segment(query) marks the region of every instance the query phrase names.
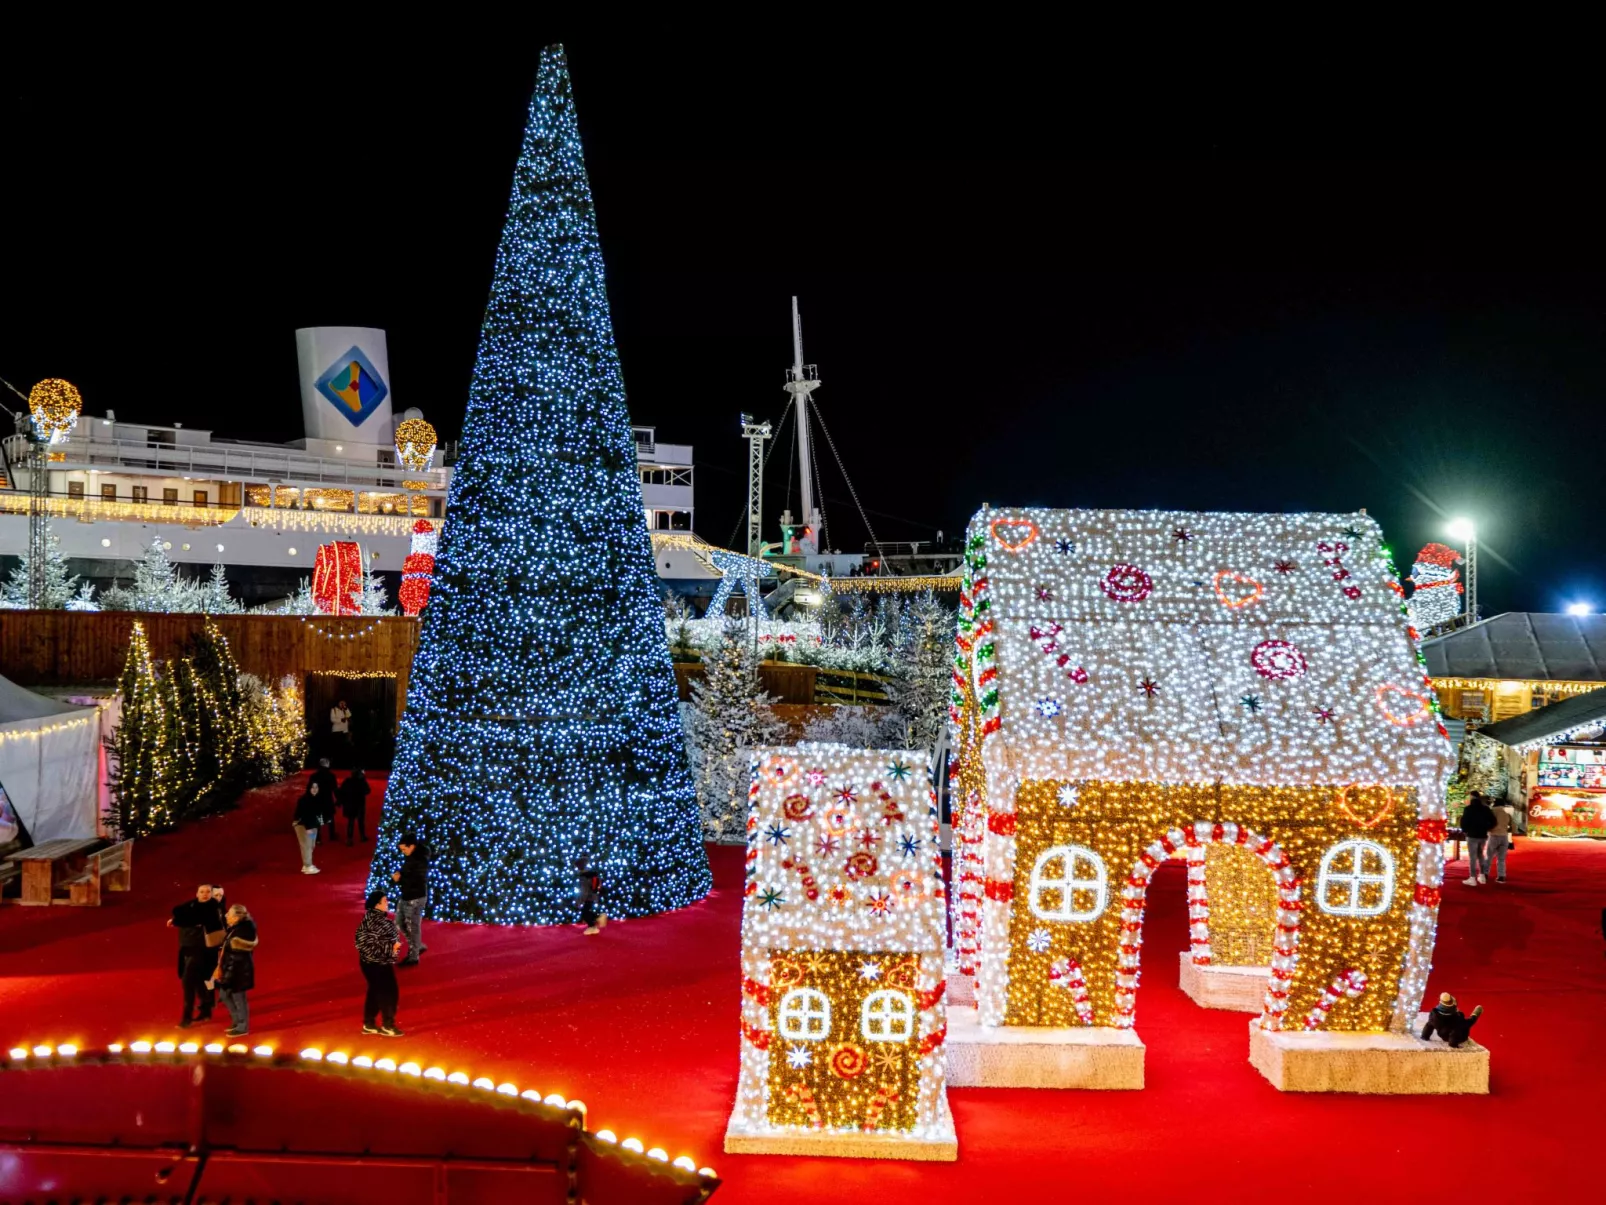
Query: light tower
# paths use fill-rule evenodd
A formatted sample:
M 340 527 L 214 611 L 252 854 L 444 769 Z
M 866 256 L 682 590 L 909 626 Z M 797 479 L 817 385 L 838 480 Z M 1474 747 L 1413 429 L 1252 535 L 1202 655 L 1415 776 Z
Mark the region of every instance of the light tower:
M 800 542 L 805 554 L 817 552 L 822 524 L 820 513 L 815 507 L 808 413 L 812 392 L 820 385 L 816 365 L 804 364 L 798 299 L 794 296 L 792 300 L 792 326 L 794 350 L 794 365 L 788 370 L 785 389 L 793 395 L 797 413 L 797 447 L 799 456 L 802 518 L 807 533 Z
M 1464 626 L 1478 623 L 1477 578 L 1477 541 L 1475 524 L 1468 518 L 1455 518 L 1448 524 L 1447 531 L 1450 537 L 1464 543 L 1466 567 L 1464 578 L 1465 602 Z
M 773 435 L 769 421 L 755 422 L 752 416 L 744 413 L 741 417 L 743 435 L 750 443 L 747 542 L 747 551 L 750 556 L 759 556 L 762 552 L 762 490 L 764 459 L 763 444 Z

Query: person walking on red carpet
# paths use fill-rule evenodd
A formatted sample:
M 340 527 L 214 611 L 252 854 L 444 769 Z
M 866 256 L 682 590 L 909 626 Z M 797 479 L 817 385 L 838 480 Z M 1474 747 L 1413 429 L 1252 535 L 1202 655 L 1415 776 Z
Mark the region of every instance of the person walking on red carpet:
M 232 1022 L 225 1035 L 232 1038 L 247 1036 L 249 1029 L 249 1015 L 247 994 L 254 986 L 254 951 L 260 940 L 253 919 L 244 905 L 234 904 L 226 913 L 227 927 L 215 974 L 215 984 Z
M 1512 815 L 1509 807 L 1504 805 L 1491 807 L 1494 822 L 1487 839 L 1486 866 L 1492 865 L 1495 870 L 1497 883 L 1504 883 L 1506 879 L 1506 863 L 1512 828 Z
M 428 848 L 414 832 L 408 831 L 402 834 L 398 844 L 404 860 L 400 869 L 392 873 L 392 880 L 396 885 L 399 898 L 398 916 L 408 944 L 408 955 L 401 965 L 408 966 L 418 965 L 421 954 L 428 949 L 422 942 L 421 927 L 427 901 Z
M 214 1006 L 213 992 L 206 986 L 216 959 L 212 952 L 222 942 L 224 923 L 221 901 L 214 898 L 212 884 L 201 884 L 196 891 L 195 897 L 173 908 L 166 926 L 177 929 L 179 938 L 178 973 L 183 989 L 183 1011 L 179 1027 L 187 1028 L 196 1021 L 204 1022 L 210 1019 Z
M 362 1033 L 391 1037 L 403 1037 L 396 1025 L 396 1011 L 399 1001 L 399 987 L 396 974 L 395 961 L 401 945 L 397 926 L 388 913 L 388 897 L 382 889 L 369 893 L 364 915 L 356 931 L 355 942 L 366 987 Z
M 346 819 L 346 845 L 352 847 L 354 828 L 363 843 L 368 841 L 366 834 L 366 805 L 370 787 L 361 767 L 356 767 L 339 786 L 337 794 L 341 812 Z
M 313 780 L 295 805 L 293 828 L 297 839 L 302 862 L 301 874 L 316 874 L 321 872 L 313 863 L 313 853 L 321 823 L 324 803 L 319 799 L 320 784 Z
M 336 839 L 335 821 L 337 813 L 337 779 L 330 767 L 332 762 L 326 757 L 319 760 L 318 769 L 314 771 L 309 781 L 309 788 L 317 786 L 316 794 L 321 804 L 321 823 L 327 825 L 327 840 L 332 844 Z M 323 838 L 324 834 L 315 828 L 314 836 Z
M 601 873 L 591 867 L 588 860 L 583 858 L 575 863 L 580 887 L 581 921 L 585 925 L 584 934 L 595 935 L 607 924 L 607 917 L 599 912 L 602 890 Z
M 1465 884 L 1472 887 L 1487 883 L 1488 862 L 1487 843 L 1488 835 L 1495 825 L 1495 814 L 1482 794 L 1473 792 L 1463 810 L 1459 825 L 1467 839 L 1469 862 L 1469 872 Z
M 1462 1014 L 1458 1008 L 1454 996 L 1447 992 L 1441 994 L 1439 1005 L 1429 1013 L 1420 1036 L 1423 1041 L 1429 1041 L 1436 1032 L 1451 1048 L 1459 1048 L 1469 1040 L 1471 1030 L 1484 1011 L 1482 1005 L 1476 1006 L 1470 1016 Z

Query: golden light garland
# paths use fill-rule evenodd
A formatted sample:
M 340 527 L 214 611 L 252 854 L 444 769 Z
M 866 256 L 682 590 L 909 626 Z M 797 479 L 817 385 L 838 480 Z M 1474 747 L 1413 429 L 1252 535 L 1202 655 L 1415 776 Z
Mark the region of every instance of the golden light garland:
M 870 576 L 829 578 L 831 591 L 846 593 L 865 593 L 888 592 L 900 593 L 930 590 L 938 592 L 958 592 L 962 586 L 962 578 L 956 575 L 925 575 L 905 577 L 890 577 Z
M 274 528 L 285 532 L 298 531 L 338 534 L 382 535 L 410 539 L 415 519 L 409 516 L 292 509 L 273 509 L 251 506 L 240 512 L 251 526 Z
M 29 396 L 29 407 L 36 433 L 41 440 L 51 443 L 61 442 L 75 427 L 82 409 L 82 399 L 78 390 L 69 382 L 59 379 L 45 379 L 34 385 Z
M 402 421 L 395 431 L 395 446 L 398 458 L 405 467 L 418 471 L 427 471 L 430 467 L 437 444 L 437 432 L 429 422 L 420 418 L 410 418 Z
M 1536 680 L 1437 677 L 1430 679 L 1436 690 L 1479 690 L 1494 694 L 1527 692 L 1531 693 L 1575 695 L 1586 693 L 1606 687 L 1606 682 Z
M 53 497 L 47 500 L 47 512 L 54 517 L 70 518 L 88 522 L 101 521 L 167 523 L 192 527 L 220 526 L 229 522 L 242 512 L 237 508 L 217 507 L 192 507 L 175 504 L 122 501 L 115 502 L 90 498 L 78 499 Z M 29 509 L 29 496 L 11 491 L 0 492 L 0 513 L 26 514 Z
M 309 676 L 328 677 L 359 680 L 370 679 L 384 679 L 395 680 L 399 675 L 394 671 L 321 670 L 308 671 Z
M 426 491 L 439 488 L 436 484 L 430 481 L 409 480 L 405 480 L 401 483 L 405 489 L 417 491 Z
M 586 1127 L 589 1112 L 584 1102 L 555 1092 L 545 1093 L 463 1070 L 447 1071 L 444 1067 L 410 1059 L 398 1062 L 395 1058 L 308 1046 L 294 1055 L 282 1055 L 271 1045 L 148 1038 L 107 1044 L 104 1055 L 127 1060 L 151 1061 L 203 1056 L 246 1057 L 262 1060 L 298 1058 L 301 1062 L 422 1081 L 508 1097 L 572 1114 L 582 1130 Z M 60 1066 L 96 1056 L 75 1043 L 22 1042 L 8 1049 L 4 1065 L 20 1067 Z M 718 1178 L 712 1168 L 699 1166 L 688 1154 L 671 1159 L 663 1147 L 648 1148 L 642 1140 L 630 1135 L 621 1141 L 611 1129 L 595 1130 L 593 1137 L 631 1154 L 711 1181 Z

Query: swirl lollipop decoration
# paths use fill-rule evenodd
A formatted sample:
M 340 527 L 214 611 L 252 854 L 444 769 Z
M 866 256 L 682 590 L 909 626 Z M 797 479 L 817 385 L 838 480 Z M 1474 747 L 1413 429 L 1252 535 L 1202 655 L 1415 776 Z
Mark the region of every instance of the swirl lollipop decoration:
M 47 379 L 39 382 L 30 391 L 29 408 L 35 430 L 40 441 L 52 444 L 63 442 L 75 427 L 82 408 L 82 399 L 78 390 L 69 382 L 59 379 Z
M 421 472 L 429 471 L 437 444 L 437 434 L 433 425 L 421 418 L 406 418 L 398 425 L 395 434 L 395 446 L 398 458 L 406 468 Z

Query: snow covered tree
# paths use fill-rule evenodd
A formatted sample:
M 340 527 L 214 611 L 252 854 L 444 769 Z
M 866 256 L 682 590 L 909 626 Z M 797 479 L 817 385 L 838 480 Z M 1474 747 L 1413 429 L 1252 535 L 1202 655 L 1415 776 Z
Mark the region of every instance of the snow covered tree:
M 231 614 L 243 612 L 244 608 L 230 593 L 226 577 L 226 572 L 222 564 L 215 564 L 208 579 L 193 588 L 192 593 L 199 609 L 210 614 Z
M 933 592 L 927 589 L 901 608 L 896 670 L 891 682 L 893 704 L 906 729 L 906 747 L 933 751 L 945 721 L 949 696 L 955 613 L 936 600 Z
M 862 748 L 908 748 L 907 728 L 901 716 L 894 710 L 881 707 L 851 706 L 835 706 L 809 720 L 803 736 L 809 741 L 839 744 Z
M 761 690 L 751 645 L 738 625 L 729 632 L 718 647 L 704 655 L 705 674 L 691 684 L 692 702 L 686 713 L 691 761 L 705 840 L 723 843 L 744 842 L 748 802 L 750 752 L 754 747 L 784 742 L 788 728 L 770 709 L 775 700 Z
M 377 573 L 371 572 L 365 575 L 358 598 L 359 614 L 366 615 L 389 615 L 394 613 L 388 606 L 388 597 L 383 578 Z
M 109 610 L 172 613 L 201 611 L 201 591 L 182 577 L 169 559 L 162 540 L 159 536 L 154 539 L 135 568 L 132 584 L 128 587 L 114 586 L 102 595 L 102 606 Z
M 60 539 L 47 519 L 45 578 L 44 597 L 41 605 L 45 609 L 63 609 L 71 602 L 83 597 L 83 587 L 88 587 L 91 596 L 94 588 L 68 572 L 66 555 L 61 550 Z M 0 605 L 26 609 L 30 604 L 29 576 L 30 572 L 29 551 L 25 547 L 21 554 L 20 563 L 0 588 Z

